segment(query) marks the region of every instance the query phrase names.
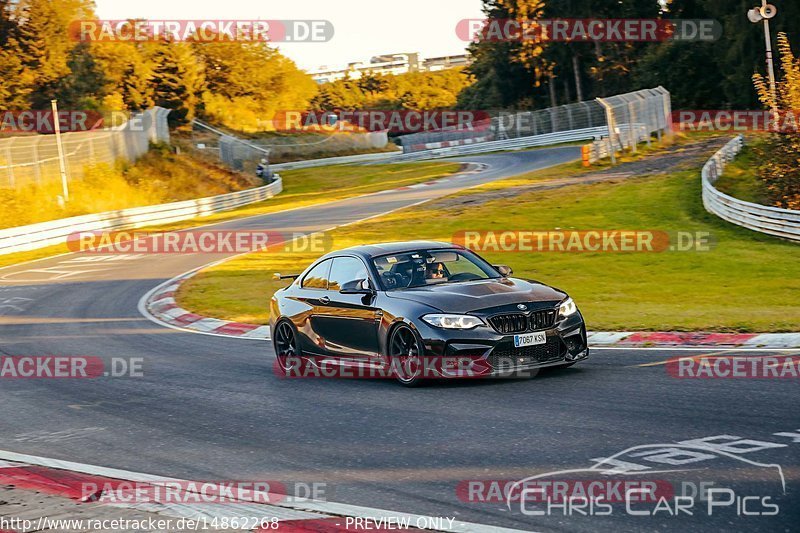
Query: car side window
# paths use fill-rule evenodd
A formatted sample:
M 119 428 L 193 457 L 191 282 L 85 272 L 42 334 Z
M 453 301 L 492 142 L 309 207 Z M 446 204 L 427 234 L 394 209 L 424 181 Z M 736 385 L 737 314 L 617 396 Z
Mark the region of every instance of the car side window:
M 339 291 L 347 283 L 355 280 L 368 279 L 368 275 L 366 267 L 360 259 L 353 257 L 338 257 L 333 259 L 333 265 L 330 270 L 328 289 L 334 291 Z
M 301 285 L 302 288 L 313 289 L 320 289 L 324 290 L 328 288 L 328 273 L 330 269 L 332 261 L 330 259 L 322 262 L 315 266 L 303 279 Z

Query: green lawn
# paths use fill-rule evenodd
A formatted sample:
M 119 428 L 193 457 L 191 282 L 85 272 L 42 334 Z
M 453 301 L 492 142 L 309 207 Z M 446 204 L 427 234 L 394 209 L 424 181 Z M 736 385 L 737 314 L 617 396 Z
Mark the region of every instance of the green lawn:
M 757 160 L 752 146 L 746 145 L 735 159 L 726 166 L 724 171 L 715 184 L 715 188 L 726 194 L 745 201 L 766 205 L 770 205 L 766 188 L 763 183 L 756 175 L 755 171 Z
M 667 175 L 632 179 L 623 182 L 580 185 L 551 190 L 530 191 L 510 198 L 493 199 L 485 195 L 498 187 L 496 183 L 448 198 L 332 232 L 335 248 L 367 242 L 428 238 L 449 241 L 458 230 L 488 230 L 611 229 L 710 232 L 715 245 L 708 251 L 645 253 L 483 253 L 490 262 L 512 265 L 516 276 L 534 278 L 569 291 L 583 311 L 592 330 L 796 331 L 800 322 L 800 245 L 761 235 L 726 223 L 705 212 L 701 204 L 699 169 Z M 281 253 L 255 253 L 216 266 L 187 281 L 179 293 L 179 304 L 202 314 L 262 324 L 268 320 L 267 302 L 277 286 L 271 279 L 272 272 L 297 272 L 313 260 L 313 256 Z M 574 165 L 547 170 L 556 178 L 566 170 L 578 172 Z M 531 175 L 531 182 L 542 175 Z

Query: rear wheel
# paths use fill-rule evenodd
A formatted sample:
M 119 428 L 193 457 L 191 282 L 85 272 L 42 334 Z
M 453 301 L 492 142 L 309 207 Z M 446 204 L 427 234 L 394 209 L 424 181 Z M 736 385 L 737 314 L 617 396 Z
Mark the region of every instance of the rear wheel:
M 293 328 L 288 321 L 284 321 L 278 323 L 275 329 L 274 336 L 274 346 L 277 363 L 277 370 L 284 375 L 290 371 L 293 365 L 297 363 L 296 358 L 301 355 L 297 342 L 297 337 Z
M 423 351 L 417 338 L 413 331 L 407 325 L 400 325 L 393 330 L 389 338 L 388 349 L 390 361 L 396 379 L 403 385 L 409 387 L 414 387 L 421 385 L 423 372 L 422 365 Z

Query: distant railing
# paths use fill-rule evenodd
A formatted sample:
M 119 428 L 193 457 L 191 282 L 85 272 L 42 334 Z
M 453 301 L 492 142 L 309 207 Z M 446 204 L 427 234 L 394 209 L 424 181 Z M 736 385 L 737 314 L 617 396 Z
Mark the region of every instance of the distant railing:
M 701 173 L 703 202 L 706 210 L 731 223 L 756 231 L 800 242 L 800 211 L 761 205 L 741 200 L 723 193 L 715 188 L 714 184 L 722 173 L 726 163 L 733 159 L 743 146 L 743 135 L 738 135 L 712 156 L 704 165 Z
M 509 139 L 446 147 L 402 154 L 392 159 L 393 162 L 421 160 L 498 151 L 519 150 L 535 147 L 587 140 L 605 135 L 609 132 L 605 126 L 590 128 Z
M 458 145 L 511 140 L 520 140 L 532 137 L 546 138 L 545 135 L 603 127 L 609 139 L 606 143 L 609 148 L 613 147 L 609 154 L 614 160 L 614 151 L 627 147 L 635 152 L 638 142 L 650 142 L 651 135 L 661 138 L 662 134 L 671 132 L 671 106 L 670 93 L 662 87 L 638 91 L 532 111 L 524 111 L 513 113 L 501 112 L 492 118 L 446 130 L 423 132 L 400 136 L 397 142 L 402 144 L 404 152 L 408 153 Z M 634 123 L 638 128 L 629 128 Z

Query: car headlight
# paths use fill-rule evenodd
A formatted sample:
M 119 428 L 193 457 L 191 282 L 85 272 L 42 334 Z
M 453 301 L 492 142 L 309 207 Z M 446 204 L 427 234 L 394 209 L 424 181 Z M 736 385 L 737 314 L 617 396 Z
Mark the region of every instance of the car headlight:
M 433 326 L 448 329 L 471 329 L 483 324 L 484 324 L 483 320 L 477 317 L 469 315 L 447 314 L 427 314 L 422 317 L 422 320 Z
M 559 316 L 564 317 L 569 316 L 573 314 L 577 311 L 577 307 L 572 299 L 568 297 L 564 302 L 562 302 L 559 308 Z

